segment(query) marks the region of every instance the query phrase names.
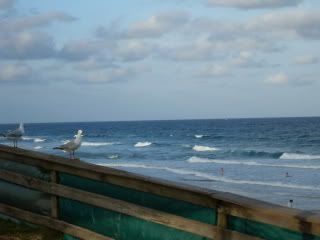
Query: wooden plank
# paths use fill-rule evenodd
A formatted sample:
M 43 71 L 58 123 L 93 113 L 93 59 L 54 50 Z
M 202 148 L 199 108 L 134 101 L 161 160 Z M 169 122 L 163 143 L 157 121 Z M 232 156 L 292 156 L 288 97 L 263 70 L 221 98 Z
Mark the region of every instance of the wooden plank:
M 22 149 L 14 149 L 8 146 L 0 145 L 0 159 L 8 160 L 30 165 L 36 166 L 41 168 L 63 172 L 95 180 L 109 183 L 129 188 L 162 196 L 180 200 L 211 208 L 215 207 L 215 201 L 209 196 L 213 191 L 182 184 L 176 184 L 172 182 L 153 178 L 131 173 L 124 171 L 82 162 L 78 160 L 72 160 L 65 158 Z
M 230 210 L 230 214 L 239 217 L 289 229 L 295 231 L 319 235 L 320 217 L 320 213 L 287 208 L 272 204 L 228 193 L 194 188 L 187 186 L 182 186 L 165 181 L 128 173 L 124 171 L 98 166 L 51 155 L 20 149 L 15 149 L 6 146 L 0 145 L 0 159 L 10 160 L 40 167 L 68 173 L 79 176 L 91 179 L 114 184 L 158 195 L 186 201 L 203 206 L 216 207 L 218 202 L 222 206 Z
M 23 210 L 4 204 L 0 203 L 0 213 L 4 214 L 8 216 L 29 222 L 38 225 L 42 225 L 47 227 L 73 236 L 85 240 L 111 240 L 113 239 L 102 235 L 80 227 L 58 220 L 45 216 L 39 214 L 33 213 Z
M 319 214 L 314 212 L 308 211 L 304 211 L 296 209 L 286 208 L 281 206 L 260 201 L 228 193 L 220 193 L 219 195 L 215 194 L 214 197 L 216 197 L 220 200 L 219 204 L 226 210 L 228 215 L 230 215 L 250 220 L 268 224 L 279 227 L 295 231 L 300 232 L 316 235 L 320 235 Z M 225 198 L 228 201 L 224 201 Z
M 4 180 L 26 187 L 51 194 L 75 200 L 96 206 L 125 214 L 149 221 L 157 223 L 203 236 L 211 237 L 213 233 L 213 226 L 209 224 L 201 223 L 197 221 L 191 220 L 171 214 L 147 208 L 134 204 L 108 197 L 84 191 L 53 183 L 49 183 L 41 180 L 8 171 L 0 170 L 0 179 Z
M 56 218 L 58 218 L 58 197 L 54 195 L 52 195 L 51 198 L 51 217 Z M 50 175 L 51 179 L 52 184 L 53 183 L 57 183 L 57 172 L 55 171 L 51 171 Z
M 6 180 L 22 186 L 38 190 L 44 192 L 86 203 L 95 206 L 107 209 L 138 218 L 160 224 L 170 227 L 210 238 L 215 237 L 222 232 L 226 236 L 234 236 L 228 239 L 257 239 L 244 234 L 239 233 L 216 227 L 216 226 L 188 219 L 182 217 L 156 210 L 108 197 L 76 189 L 53 183 L 49 183 L 35 178 L 23 176 L 23 175 L 2 170 L 0 172 L 0 179 Z

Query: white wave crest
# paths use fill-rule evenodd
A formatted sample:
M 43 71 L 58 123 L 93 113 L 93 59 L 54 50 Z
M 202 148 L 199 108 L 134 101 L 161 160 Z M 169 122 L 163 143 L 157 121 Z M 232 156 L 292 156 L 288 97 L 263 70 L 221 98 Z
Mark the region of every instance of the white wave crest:
M 203 138 L 204 136 L 205 135 L 197 134 L 193 136 L 196 138 Z
M 187 162 L 192 163 L 214 163 L 219 164 L 234 165 L 238 165 L 257 166 L 273 167 L 282 168 L 289 168 L 308 169 L 320 169 L 320 166 L 318 165 L 304 165 L 284 164 L 268 164 L 260 163 L 252 161 L 246 161 L 226 160 L 211 159 L 195 157 L 190 157 L 187 161 Z
M 119 159 L 120 158 L 119 155 L 116 154 L 108 156 L 109 159 Z
M 218 148 L 205 146 L 197 145 L 196 144 L 193 148 L 193 150 L 198 152 L 211 151 L 215 151 L 219 150 Z
M 35 139 L 34 138 L 26 136 L 24 136 L 23 135 L 22 140 L 26 141 L 30 141 Z
M 138 142 L 133 146 L 136 147 L 146 147 L 151 145 L 153 143 L 149 142 Z
M 35 138 L 34 141 L 36 143 L 43 142 L 47 140 L 45 139 L 39 138 Z
M 39 149 L 43 149 L 42 148 L 41 146 L 37 146 L 33 148 L 37 150 Z
M 311 155 L 305 154 L 289 153 L 283 153 L 280 157 L 280 159 L 287 160 L 315 160 L 319 159 L 320 161 L 320 155 Z
M 258 185 L 265 186 L 285 188 L 298 189 L 313 190 L 320 191 L 320 187 L 312 186 L 308 186 L 295 184 L 291 184 L 278 182 L 273 182 L 253 181 L 245 180 L 231 179 L 224 177 L 220 177 L 200 172 L 182 169 L 175 169 L 167 167 L 154 166 L 141 164 L 113 164 L 99 163 L 99 165 L 103 166 L 112 167 L 135 168 L 151 169 L 155 169 L 162 170 L 174 173 L 180 175 L 189 175 L 213 181 L 217 181 L 226 183 L 237 184 Z
M 82 146 L 89 147 L 93 147 L 106 146 L 113 145 L 116 143 L 110 142 L 82 142 Z

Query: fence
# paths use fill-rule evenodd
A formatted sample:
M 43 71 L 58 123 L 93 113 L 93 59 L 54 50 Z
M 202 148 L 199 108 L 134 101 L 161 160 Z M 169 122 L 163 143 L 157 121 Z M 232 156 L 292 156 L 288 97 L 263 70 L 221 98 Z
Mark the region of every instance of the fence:
M 42 225 L 65 233 L 65 239 L 107 240 L 111 239 L 122 240 L 207 240 L 212 239 L 245 240 L 256 240 L 260 239 L 275 240 L 287 239 L 294 240 L 320 240 L 320 215 L 314 212 L 291 209 L 227 193 L 197 188 L 143 176 L 119 170 L 99 166 L 65 158 L 22 149 L 15 149 L 0 144 L 0 213 L 35 224 Z

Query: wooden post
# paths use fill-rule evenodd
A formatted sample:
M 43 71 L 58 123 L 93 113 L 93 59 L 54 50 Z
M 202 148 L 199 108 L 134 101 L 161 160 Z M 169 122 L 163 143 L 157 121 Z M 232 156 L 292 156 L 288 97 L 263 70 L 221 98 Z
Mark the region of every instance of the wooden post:
M 56 218 L 57 220 L 58 216 L 58 197 L 53 195 L 51 197 L 51 217 Z M 57 183 L 57 177 L 58 179 L 57 172 L 55 171 L 51 171 L 51 175 L 50 173 L 51 178 L 51 182 L 53 183 Z
M 230 239 L 228 235 L 227 237 L 225 234 L 225 231 L 222 231 L 227 229 L 227 213 L 225 208 L 220 206 L 218 206 L 217 209 L 218 214 L 217 225 L 218 226 L 220 231 L 219 230 L 216 239 L 219 240 L 225 240 Z

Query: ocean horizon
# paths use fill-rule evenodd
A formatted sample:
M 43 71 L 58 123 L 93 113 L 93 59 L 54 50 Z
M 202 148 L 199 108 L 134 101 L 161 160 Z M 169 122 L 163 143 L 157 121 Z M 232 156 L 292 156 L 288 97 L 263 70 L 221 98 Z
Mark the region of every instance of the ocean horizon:
M 82 147 L 75 153 L 77 157 L 86 162 L 177 182 L 236 194 L 286 206 L 292 198 L 294 207 L 309 210 L 320 210 L 320 185 L 319 181 L 320 157 L 320 117 L 285 117 L 283 118 L 244 118 L 181 120 L 154 120 L 78 122 L 40 123 L 28 123 L 24 125 L 26 133 L 19 145 L 19 147 L 62 156 L 68 155 L 52 148 L 73 138 L 79 128 L 84 132 Z M 17 124 L 0 124 L 0 133 L 15 128 Z M 0 138 L 0 144 L 12 144 L 4 138 Z

